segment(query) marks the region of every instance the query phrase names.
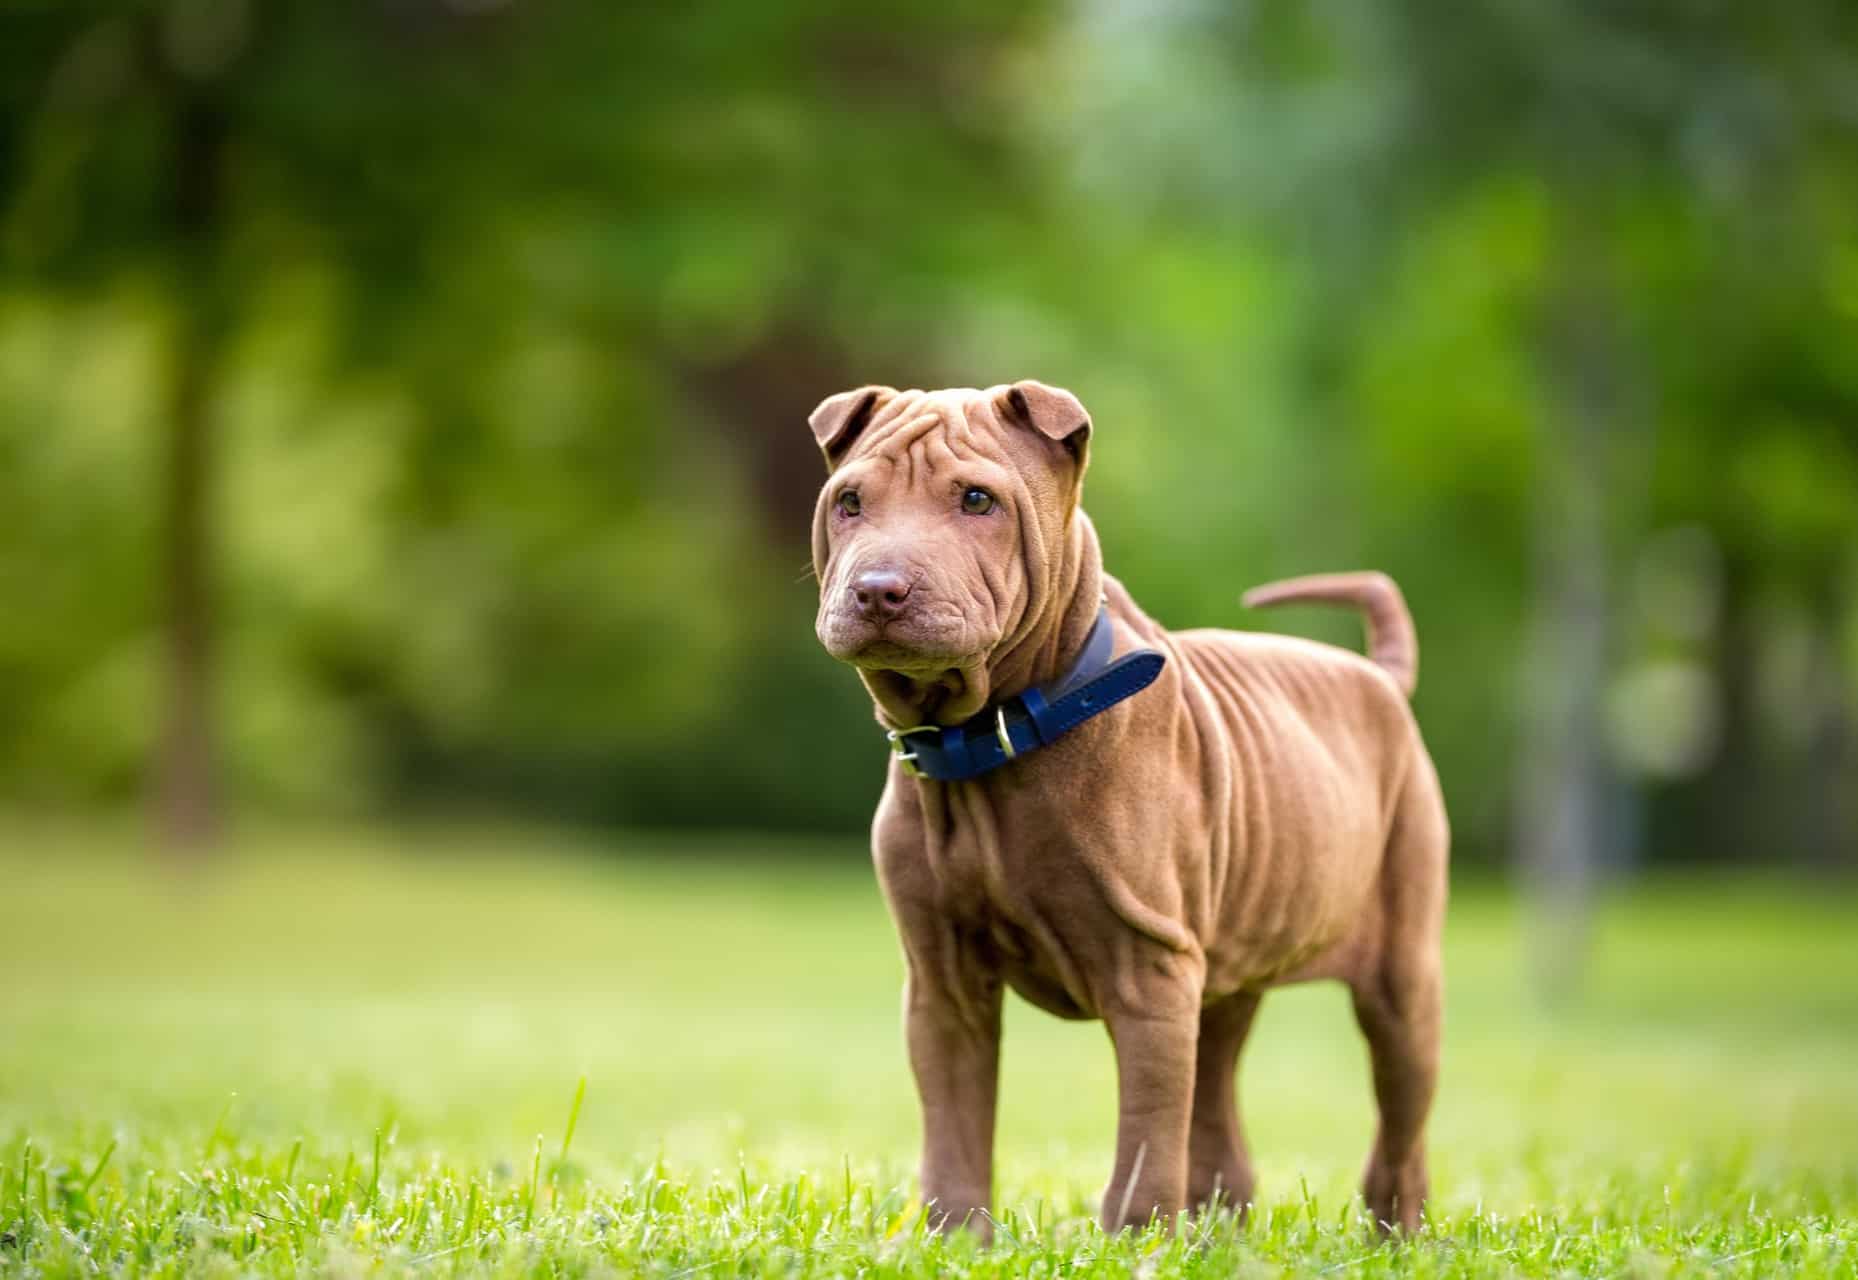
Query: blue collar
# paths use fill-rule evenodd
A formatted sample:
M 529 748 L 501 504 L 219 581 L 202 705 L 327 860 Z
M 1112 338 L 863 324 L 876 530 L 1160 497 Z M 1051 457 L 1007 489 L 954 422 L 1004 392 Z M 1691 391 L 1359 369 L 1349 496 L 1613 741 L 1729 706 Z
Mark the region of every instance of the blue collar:
M 957 727 L 926 725 L 886 734 L 906 773 L 939 782 L 973 779 L 1053 742 L 1082 723 L 1150 686 L 1166 663 L 1163 653 L 1140 648 L 1112 662 L 1113 630 L 1106 605 L 1100 611 L 1077 662 L 1057 683 L 1032 689 L 990 706 Z

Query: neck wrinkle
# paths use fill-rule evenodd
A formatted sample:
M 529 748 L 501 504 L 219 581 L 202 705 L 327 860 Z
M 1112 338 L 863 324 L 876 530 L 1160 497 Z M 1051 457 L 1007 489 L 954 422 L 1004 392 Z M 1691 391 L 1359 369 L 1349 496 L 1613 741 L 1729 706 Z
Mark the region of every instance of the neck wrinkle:
M 999 701 L 1060 678 L 1076 662 L 1099 615 L 1103 590 L 1101 552 L 1092 528 L 1081 510 L 1076 510 L 1063 535 L 1062 563 L 1053 575 L 1047 599 L 1023 638 L 1005 653 L 991 657 L 987 665 L 988 701 Z

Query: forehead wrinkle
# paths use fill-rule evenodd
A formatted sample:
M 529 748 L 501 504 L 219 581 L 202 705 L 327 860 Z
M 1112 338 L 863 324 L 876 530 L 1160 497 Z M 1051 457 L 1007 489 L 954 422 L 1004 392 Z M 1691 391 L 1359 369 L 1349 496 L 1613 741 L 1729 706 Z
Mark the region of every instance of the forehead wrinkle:
M 860 435 L 856 448 L 857 454 L 866 455 L 876 453 L 885 440 L 913 424 L 919 416 L 918 412 L 929 396 L 919 391 L 903 391 L 886 401 L 876 411 Z
M 899 392 L 884 404 L 861 435 L 856 454 L 883 464 L 884 468 L 907 485 L 933 476 L 938 467 L 957 466 L 974 459 L 999 463 L 1015 469 L 993 435 L 976 422 L 972 409 L 985 408 L 972 400 L 976 393 L 966 388 L 931 392 L 915 390 Z
M 977 430 L 969 414 L 967 393 L 958 391 L 942 392 L 940 398 L 943 402 L 943 416 L 949 425 L 948 442 L 950 455 L 959 461 L 962 448 L 971 456 L 986 456 L 986 450 L 982 447 L 985 434 Z
M 954 446 L 954 442 L 949 431 L 924 441 L 925 465 L 933 469 L 935 462 L 939 462 L 945 467 L 959 465 L 961 458 Z M 934 456 L 933 462 L 926 456 L 933 452 Z
M 932 410 L 897 421 L 884 442 L 895 445 L 905 450 L 915 447 L 916 442 L 935 429 L 939 421 L 937 414 Z
M 994 461 L 989 451 L 979 446 L 984 442 L 972 434 L 953 427 L 944 420 L 942 430 L 929 433 L 920 439 L 914 452 L 918 463 L 931 478 L 939 471 L 958 471 L 976 461 Z
M 909 416 L 911 411 L 927 398 L 927 393 L 915 390 L 907 390 L 900 392 L 881 404 L 873 414 L 867 426 L 868 431 L 884 429 Z
M 894 413 L 887 412 L 884 421 L 867 428 L 859 440 L 855 459 L 876 466 L 893 475 L 901 470 L 907 483 L 909 471 L 909 455 L 918 439 L 933 428 L 939 422 L 934 412 L 912 414 L 899 410 Z M 903 409 L 920 408 L 921 395 Z
M 922 455 L 926 441 L 932 439 L 940 421 L 939 416 L 932 410 L 904 422 L 893 434 L 893 443 L 900 444 L 901 448 L 892 450 L 903 472 L 903 481 L 906 486 L 913 484 L 917 468 L 926 466 Z
M 944 460 L 955 467 L 976 461 L 1004 464 L 1008 462 L 994 434 L 977 425 L 961 392 L 944 393 L 944 418 L 947 428 L 937 442 Z

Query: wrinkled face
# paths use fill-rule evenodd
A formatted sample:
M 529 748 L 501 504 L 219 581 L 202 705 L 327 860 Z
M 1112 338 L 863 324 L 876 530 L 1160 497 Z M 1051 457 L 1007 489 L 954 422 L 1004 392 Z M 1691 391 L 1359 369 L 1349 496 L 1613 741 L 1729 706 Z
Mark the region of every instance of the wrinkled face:
M 879 388 L 841 422 L 815 423 L 833 469 L 815 508 L 814 557 L 822 592 L 815 630 L 823 646 L 836 658 L 872 672 L 889 672 L 917 682 L 960 681 L 985 664 L 988 656 L 1023 633 L 1049 587 L 1046 576 L 1076 497 L 1086 425 L 1074 399 L 1036 383 L 986 391 L 894 392 Z M 1061 397 L 1063 409 L 1054 420 L 1038 393 Z M 1040 416 L 1060 422 L 1064 430 L 1037 424 Z M 1037 388 L 1030 401 L 1019 387 Z

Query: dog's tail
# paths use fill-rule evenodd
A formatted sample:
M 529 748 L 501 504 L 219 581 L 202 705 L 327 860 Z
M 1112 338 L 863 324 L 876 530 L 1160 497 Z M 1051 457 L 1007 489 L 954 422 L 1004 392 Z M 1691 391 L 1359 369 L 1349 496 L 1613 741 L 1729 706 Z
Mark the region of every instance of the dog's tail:
M 1242 603 L 1252 608 L 1307 602 L 1351 605 L 1361 610 L 1366 618 L 1369 658 L 1392 675 L 1402 690 L 1410 697 L 1417 683 L 1418 649 L 1415 627 L 1401 591 L 1390 577 L 1376 571 L 1307 576 L 1260 586 L 1246 593 Z

